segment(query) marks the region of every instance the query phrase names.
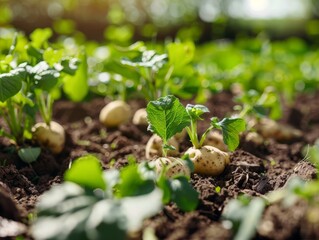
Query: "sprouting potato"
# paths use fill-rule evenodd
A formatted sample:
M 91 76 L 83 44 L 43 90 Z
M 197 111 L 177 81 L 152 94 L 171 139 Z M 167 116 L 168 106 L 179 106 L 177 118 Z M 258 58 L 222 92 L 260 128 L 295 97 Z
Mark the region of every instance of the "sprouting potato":
M 147 126 L 148 124 L 146 108 L 140 108 L 142 109 L 138 109 L 135 113 L 132 120 L 133 124 L 138 125 L 143 125 Z
M 299 130 L 288 125 L 282 124 L 275 121 L 271 119 L 263 118 L 257 123 L 255 127 L 258 133 L 259 133 L 265 138 L 272 138 L 279 141 L 290 141 L 302 137 L 302 132 Z
M 122 124 L 126 123 L 131 117 L 131 110 L 129 105 L 125 102 L 121 100 L 117 100 L 111 102 L 104 107 L 100 112 L 99 119 L 101 123 L 102 123 L 107 127 L 117 127 Z
M 194 172 L 197 173 L 204 175 L 212 176 L 216 176 L 222 173 L 227 165 L 228 165 L 230 161 L 230 157 L 228 153 L 222 151 L 215 147 L 206 145 L 198 149 L 197 149 L 193 147 L 189 148 L 184 154 L 188 154 L 191 160 L 194 164 Z
M 264 143 L 264 139 L 261 135 L 256 132 L 248 132 L 245 137 L 245 139 L 247 142 L 251 142 L 255 144 L 256 145 L 262 145 Z
M 158 136 L 154 134 L 148 141 L 146 145 L 145 153 L 147 159 L 151 159 L 158 155 L 158 157 L 162 156 L 162 143 L 163 145 L 162 139 Z M 179 154 L 179 145 L 175 138 L 173 136 L 168 142 L 168 144 L 173 146 L 174 148 L 175 146 L 175 150 L 168 150 L 167 154 L 170 156 L 178 156 Z
M 51 121 L 49 126 L 45 123 L 41 122 L 34 125 L 32 129 L 33 139 L 37 141 L 40 146 L 47 148 L 53 153 L 56 154 L 61 153 L 64 147 L 65 143 L 65 131 L 63 127 L 58 123 L 53 121 Z
M 228 148 L 226 144 L 224 143 L 222 134 L 218 131 L 210 131 L 209 134 L 208 133 L 204 142 L 204 146 L 205 145 L 213 146 L 223 151 L 227 152 L 228 150 Z
M 185 161 L 179 158 L 169 157 L 160 157 L 153 161 L 154 163 L 157 174 L 160 174 L 165 164 L 167 166 L 166 177 L 171 178 L 178 176 L 185 176 L 190 177 L 190 170 L 186 164 Z

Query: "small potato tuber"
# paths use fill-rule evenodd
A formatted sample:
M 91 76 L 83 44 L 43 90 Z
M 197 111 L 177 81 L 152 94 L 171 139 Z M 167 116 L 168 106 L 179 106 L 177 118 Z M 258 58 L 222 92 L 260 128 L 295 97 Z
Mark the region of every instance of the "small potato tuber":
M 128 122 L 131 117 L 131 110 L 129 105 L 125 102 L 121 100 L 117 100 L 111 102 L 104 107 L 100 112 L 99 118 L 100 122 L 104 124 L 107 127 L 117 127 L 122 124 Z
M 187 135 L 187 131 L 185 127 L 181 132 L 175 134 L 174 137 L 178 142 L 182 142 L 185 138 Z
M 262 145 L 264 143 L 264 139 L 261 135 L 256 132 L 249 132 L 245 135 L 245 139 L 247 142 L 251 142 L 258 146 L 258 145 Z
M 204 175 L 212 176 L 216 176 L 222 173 L 227 165 L 228 165 L 230 161 L 230 157 L 228 153 L 222 151 L 215 147 L 206 145 L 198 149 L 197 149 L 193 147 L 189 148 L 184 154 L 188 154 L 191 160 L 194 164 L 194 172 L 197 173 Z
M 272 138 L 278 141 L 291 141 L 302 137 L 302 132 L 299 130 L 288 125 L 282 124 L 275 121 L 271 119 L 263 118 L 255 125 L 256 131 L 260 134 L 265 138 Z
M 154 134 L 148 141 L 146 145 L 145 151 L 146 157 L 147 159 L 151 159 L 155 157 L 156 156 L 161 157 L 162 155 L 162 144 L 163 144 L 162 140 L 159 136 Z M 178 156 L 179 154 L 179 145 L 175 138 L 173 136 L 168 142 L 168 144 L 173 145 L 171 146 L 175 147 L 175 150 L 168 150 L 167 154 L 170 156 Z
M 157 174 L 160 174 L 164 166 L 167 166 L 167 170 L 165 174 L 166 177 L 171 178 L 178 176 L 185 176 L 190 177 L 190 170 L 186 164 L 185 161 L 179 158 L 169 157 L 160 157 L 153 161 L 154 162 Z
M 49 126 L 45 123 L 41 122 L 34 125 L 32 129 L 33 139 L 37 141 L 40 146 L 47 148 L 53 153 L 56 154 L 61 153 L 64 147 L 65 143 L 65 131 L 63 127 L 58 123 L 53 121 L 51 121 Z
M 204 142 L 204 145 L 214 146 L 222 151 L 228 152 L 228 148 L 226 144 L 224 143 L 222 134 L 218 131 L 210 131 L 208 135 L 207 134 L 206 138 Z
M 133 124 L 138 125 L 142 125 L 143 127 L 143 125 L 147 126 L 148 125 L 147 114 L 146 109 L 144 108 L 140 108 L 142 109 L 138 109 L 135 113 L 132 120 Z

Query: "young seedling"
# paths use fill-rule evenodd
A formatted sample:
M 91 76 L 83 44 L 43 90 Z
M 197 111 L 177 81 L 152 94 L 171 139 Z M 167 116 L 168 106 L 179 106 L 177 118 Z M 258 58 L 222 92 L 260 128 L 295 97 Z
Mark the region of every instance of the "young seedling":
M 277 94 L 273 88 L 274 87 L 269 87 L 264 90 L 265 91 L 261 94 L 255 90 L 250 90 L 235 99 L 243 105 L 236 107 L 241 110 L 238 117 L 244 117 L 248 119 L 250 124 L 248 124 L 249 128 L 254 128 L 257 132 L 253 134 L 247 134 L 249 140 L 257 144 L 262 142 L 262 138 L 269 139 L 267 138 L 272 138 L 278 141 L 291 141 L 299 138 L 303 135 L 299 130 L 287 125 L 282 124 L 272 119 L 278 119 L 282 116 L 282 112 L 281 107 Z M 268 114 L 270 118 L 266 118 Z
M 187 150 L 185 154 L 188 154 L 191 160 L 194 162 L 195 172 L 205 175 L 216 176 L 223 172 L 225 168 L 229 163 L 229 154 L 226 152 L 224 152 L 215 147 L 207 145 L 203 146 L 207 135 L 214 128 L 222 130 L 223 139 L 229 150 L 232 151 L 236 149 L 239 143 L 239 137 L 238 135 L 240 132 L 245 130 L 245 123 L 243 119 L 237 118 L 225 118 L 220 121 L 215 117 L 211 118 L 211 124 L 202 135 L 199 139 L 197 131 L 197 121 L 201 120 L 201 116 L 205 113 L 209 112 L 208 108 L 202 105 L 193 105 L 189 104 L 186 106 L 186 110 L 191 123 L 190 127 L 186 127 L 189 136 L 193 146 Z
M 158 172 L 161 172 L 161 168 L 166 167 L 168 169 L 166 172 L 169 177 L 186 174 L 189 176 L 190 172 L 186 163 L 187 162 L 177 158 L 167 157 L 168 151 L 176 148 L 169 144 L 169 140 L 177 133 L 182 131 L 184 128 L 190 124 L 190 122 L 184 107 L 175 96 L 170 95 L 165 97 L 159 98 L 158 100 L 149 102 L 146 109 L 149 123 L 149 130 L 156 134 L 161 138 L 162 142 L 162 155 L 164 156 L 155 160 L 155 166 L 157 166 Z
M 62 125 L 52 120 L 54 98 L 52 93 L 57 86 L 63 72 L 69 75 L 74 75 L 78 67 L 79 62 L 75 59 L 70 60 L 64 59 L 60 59 L 60 66 L 57 67 L 55 63 L 53 68 L 48 63 L 44 61 L 40 62 L 31 69 L 30 75 L 35 81 L 37 87 L 34 91 L 35 99 L 40 114 L 43 120 L 43 122 L 36 123 L 32 128 L 32 135 L 34 140 L 38 142 L 39 145 L 49 149 L 52 153 L 57 154 L 61 153 L 64 148 L 65 142 L 65 131 Z

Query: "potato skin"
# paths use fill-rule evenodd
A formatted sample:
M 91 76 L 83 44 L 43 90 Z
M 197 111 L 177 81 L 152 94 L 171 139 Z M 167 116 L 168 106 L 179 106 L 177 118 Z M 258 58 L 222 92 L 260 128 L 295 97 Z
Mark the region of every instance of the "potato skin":
M 100 112 L 99 119 L 102 124 L 103 124 L 107 127 L 117 127 L 122 124 L 128 122 L 132 115 L 130 107 L 127 103 L 121 100 L 117 100 L 111 102 L 104 107 Z
M 157 156 L 157 157 L 161 157 L 162 155 L 162 139 L 158 136 L 155 133 L 148 141 L 146 145 L 145 152 L 146 157 L 147 159 L 151 159 Z M 175 150 L 168 150 L 167 154 L 170 156 L 178 156 L 179 154 L 179 145 L 175 138 L 173 136 L 167 143 L 175 147 Z
M 248 142 L 250 142 L 258 146 L 258 145 L 262 145 L 264 142 L 264 140 L 262 136 L 256 132 L 248 132 L 245 136 L 245 140 Z
M 230 157 L 228 153 L 222 151 L 215 147 L 206 145 L 202 146 L 199 150 L 193 147 L 189 148 L 184 154 L 188 154 L 191 160 L 194 164 L 194 172 L 197 173 L 204 175 L 211 176 L 217 176 L 222 173 L 227 165 L 228 165 L 230 161 Z
M 138 125 L 146 126 L 148 125 L 147 114 L 146 109 L 144 108 L 140 108 L 142 109 L 138 109 L 135 113 L 132 120 L 133 124 Z
M 189 179 L 190 175 L 190 170 L 186 164 L 185 161 L 179 158 L 169 157 L 160 157 L 153 161 L 154 162 L 157 174 L 161 174 L 160 173 L 165 165 L 170 168 L 167 171 L 165 176 L 168 178 L 172 178 L 178 176 L 187 176 Z
M 222 134 L 220 132 L 216 131 L 210 131 L 207 136 L 204 142 L 204 145 L 208 145 L 213 146 L 223 151 L 227 152 L 228 150 L 228 148 L 226 144 L 224 143 Z
M 303 137 L 302 136 L 302 132 L 299 130 L 288 125 L 285 125 L 277 122 L 271 119 L 265 118 L 263 118 L 257 123 L 255 127 L 258 133 L 262 135 L 265 138 L 272 138 L 278 141 L 289 141 Z
M 58 123 L 54 121 L 51 121 L 49 126 L 45 123 L 41 122 L 34 125 L 32 128 L 33 139 L 37 141 L 39 145 L 50 150 L 52 153 L 57 154 L 61 153 L 63 151 L 65 143 L 65 131 L 63 127 Z

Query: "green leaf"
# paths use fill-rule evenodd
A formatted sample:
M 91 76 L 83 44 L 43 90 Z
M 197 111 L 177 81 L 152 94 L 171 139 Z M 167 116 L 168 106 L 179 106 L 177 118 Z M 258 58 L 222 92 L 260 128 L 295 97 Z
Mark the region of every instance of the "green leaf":
M 163 197 L 162 200 L 164 204 L 168 204 L 170 202 L 171 198 L 171 193 L 170 182 L 165 176 L 165 174 L 161 174 L 158 179 L 157 182 L 157 186 L 161 189 L 163 193 Z
M 239 118 L 225 118 L 217 123 L 218 119 L 216 118 L 211 118 L 211 123 L 213 126 L 222 130 L 223 138 L 223 140 L 228 147 L 229 151 L 233 151 L 238 147 L 240 138 L 239 137 L 239 133 L 245 130 L 246 126 L 245 122 L 243 119 Z
M 106 187 L 106 185 L 103 178 L 103 175 L 100 163 L 98 159 L 92 155 L 88 155 L 88 156 L 81 157 L 75 160 L 72 165 L 70 169 L 66 171 L 64 175 L 64 179 L 67 181 L 73 182 L 78 184 L 84 187 L 89 187 L 87 188 L 95 189 L 99 188 L 104 190 Z
M 169 64 L 174 66 L 175 69 L 181 68 L 189 63 L 193 60 L 195 53 L 195 46 L 193 42 L 187 42 L 183 43 L 171 43 L 167 45 Z
M 127 219 L 127 227 L 129 231 L 137 231 L 141 229 L 142 225 L 144 219 L 151 217 L 158 213 L 162 208 L 163 204 L 162 203 L 162 196 L 163 194 L 161 190 L 156 187 L 152 192 L 143 195 L 132 197 L 126 197 L 121 199 L 121 208 L 125 215 Z
M 147 194 L 135 197 L 127 197 L 120 199 L 103 199 L 92 191 L 88 191 L 73 183 L 65 182 L 60 185 L 54 186 L 42 195 L 37 206 L 37 217 L 32 227 L 32 236 L 36 239 L 49 240 L 66 240 L 73 239 L 90 240 L 94 239 L 117 240 L 126 240 L 128 232 L 135 232 L 141 229 L 144 220 L 158 213 L 162 208 L 162 192 L 157 188 Z M 50 231 L 46 226 L 50 226 Z
M 137 164 L 132 164 L 134 165 L 129 165 L 121 169 L 120 174 L 121 181 L 119 183 L 116 187 L 117 191 L 116 190 L 116 195 L 121 198 L 124 197 L 133 196 L 137 196 L 149 193 L 154 190 L 155 186 L 154 182 L 152 179 L 148 179 L 140 173 L 139 168 Z
M 62 71 L 70 75 L 74 75 L 78 69 L 79 65 L 81 65 L 81 62 L 76 58 L 72 58 L 70 59 L 62 59 L 61 63 L 60 63 L 62 67 Z
M 26 162 L 27 163 L 31 163 L 35 161 L 36 161 L 39 156 L 41 152 L 41 148 L 37 147 L 33 148 L 22 148 L 18 150 L 18 155 L 22 161 Z
M 37 29 L 33 31 L 30 35 L 31 41 L 32 39 L 32 45 L 36 48 L 41 48 L 44 43 L 51 37 L 53 33 L 51 29 L 50 28 L 46 28 L 40 29 L 42 28 L 37 28 Z
M 60 73 L 56 70 L 50 67 L 47 62 L 43 61 L 41 61 L 29 70 L 31 75 L 32 74 L 33 74 L 36 81 L 35 83 L 37 87 L 38 88 L 44 90 L 48 92 L 55 87 L 58 82 L 58 78 L 60 77 Z
M 74 76 L 66 76 L 64 77 L 64 81 L 63 90 L 72 101 L 76 101 L 77 102 L 83 100 L 84 98 L 87 94 L 89 89 L 88 82 L 88 72 L 87 57 L 85 51 L 83 50 L 80 54 L 79 58 L 81 62 L 81 63 L 76 72 Z
M 45 62 L 47 62 L 52 68 L 56 63 L 60 62 L 63 56 L 63 51 L 62 49 L 56 50 L 49 47 L 43 53 L 43 58 Z
M 255 198 L 250 201 L 248 205 L 245 206 L 240 200 L 234 199 L 229 202 L 226 206 L 222 214 L 223 218 L 229 220 L 233 222 L 234 230 L 236 233 L 233 239 L 236 240 L 247 240 L 252 239 L 256 232 L 256 229 L 262 216 L 262 214 L 266 205 L 264 200 L 260 198 Z
M 184 211 L 191 211 L 195 210 L 197 206 L 199 201 L 198 197 L 199 195 L 197 191 L 193 189 L 192 185 L 188 182 L 187 178 L 183 176 L 181 176 L 174 179 L 170 180 L 171 196 L 171 200 L 176 203 L 179 208 Z
M 141 55 L 138 56 L 138 57 L 131 60 L 127 59 L 122 59 L 121 63 L 124 65 L 132 66 L 135 67 L 139 67 L 150 68 L 155 71 L 157 71 L 161 68 L 162 68 L 165 63 L 166 63 L 167 55 L 165 54 L 158 55 L 155 51 L 151 50 L 146 50 L 148 51 L 143 51 Z
M 0 74 L 0 101 L 3 102 L 5 101 L 16 94 L 21 90 L 22 86 L 22 80 L 26 73 L 26 69 L 22 68 L 19 67 L 13 70 L 12 70 L 8 73 L 6 73 Z
M 101 199 L 91 192 L 86 191 L 78 185 L 70 182 L 65 182 L 60 185 L 54 186 L 47 192 L 42 195 L 37 206 L 37 217 L 32 227 L 32 236 L 36 239 L 49 240 L 61 240 L 78 239 L 85 240 L 100 239 L 111 240 L 116 239 L 123 240 L 127 239 L 126 235 L 127 227 L 127 220 L 124 212 L 121 206 L 120 202 L 109 199 Z M 49 232 L 47 226 L 51 226 Z
M 36 62 L 40 62 L 42 59 L 43 61 L 42 50 L 40 50 L 36 48 L 31 45 L 28 45 L 27 48 L 27 52 L 29 56 L 33 57 L 38 61 Z
M 201 119 L 201 115 L 205 113 L 208 113 L 209 111 L 209 110 L 206 106 L 202 105 L 196 105 L 188 104 L 187 103 L 186 110 L 188 114 L 191 118 L 193 121 L 197 121 L 197 120 Z
M 160 98 L 155 101 L 149 102 L 146 109 L 149 123 L 149 130 L 158 135 L 162 138 L 165 143 L 173 136 L 177 133 L 182 131 L 185 127 L 190 125 L 190 120 L 188 114 L 183 106 L 176 97 L 171 95 L 164 97 Z

